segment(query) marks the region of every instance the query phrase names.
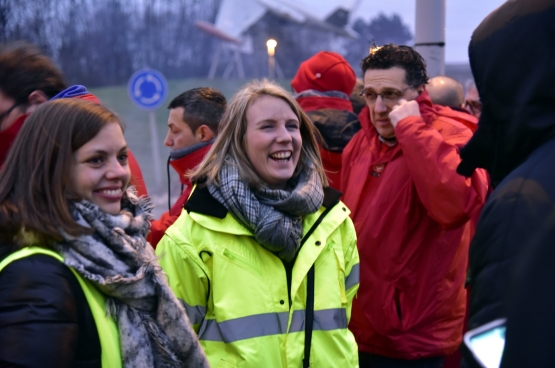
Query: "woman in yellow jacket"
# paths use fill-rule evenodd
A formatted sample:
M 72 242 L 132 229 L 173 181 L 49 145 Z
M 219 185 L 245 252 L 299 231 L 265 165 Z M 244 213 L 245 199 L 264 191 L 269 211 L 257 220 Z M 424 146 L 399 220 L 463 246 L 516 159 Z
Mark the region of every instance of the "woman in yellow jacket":
M 339 201 L 340 193 L 328 187 L 318 150 L 315 127 L 290 95 L 280 87 L 267 81 L 255 81 L 237 92 L 222 119 L 219 134 L 210 152 L 192 175 L 197 184 L 177 222 L 168 229 L 156 251 L 172 288 L 184 306 L 212 367 L 358 367 L 357 347 L 353 336 L 347 327 L 351 311 L 351 304 L 358 288 L 359 263 L 354 228 L 345 205 Z
M 45 103 L 36 109 L 26 121 L 16 140 L 0 173 L 0 367 L 133 367 L 208 367 L 205 357 L 181 305 L 172 293 L 158 264 L 153 249 L 144 239 L 149 227 L 150 207 L 148 199 L 137 198 L 132 188 L 128 188 L 130 177 L 126 145 L 120 120 L 109 110 L 95 103 L 74 99 L 65 99 Z

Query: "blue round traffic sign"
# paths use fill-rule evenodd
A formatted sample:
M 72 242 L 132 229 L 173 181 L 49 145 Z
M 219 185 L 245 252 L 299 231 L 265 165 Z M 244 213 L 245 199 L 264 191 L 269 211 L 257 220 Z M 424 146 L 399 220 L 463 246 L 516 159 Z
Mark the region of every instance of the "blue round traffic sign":
M 131 77 L 128 83 L 128 93 L 131 100 L 138 108 L 145 110 L 154 110 L 161 106 L 164 102 L 167 96 L 168 89 L 166 80 L 160 72 L 152 69 L 143 69 L 134 73 Z

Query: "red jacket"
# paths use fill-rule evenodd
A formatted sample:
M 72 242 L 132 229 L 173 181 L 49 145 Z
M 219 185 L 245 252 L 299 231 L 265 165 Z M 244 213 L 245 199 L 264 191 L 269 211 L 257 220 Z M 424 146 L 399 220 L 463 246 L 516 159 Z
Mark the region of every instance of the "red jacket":
M 23 124 L 28 116 L 28 114 L 25 114 L 18 117 L 9 127 L 4 130 L 0 130 L 0 170 L 4 163 L 7 158 L 9 151 L 16 137 L 23 125 Z
M 6 129 L 0 132 L 0 169 L 1 169 L 7 157 L 9 151 L 16 137 L 23 125 L 29 114 L 24 114 L 19 117 Z M 146 187 L 140 167 L 137 161 L 130 150 L 128 152 L 128 161 L 131 173 L 131 179 L 130 183 L 136 187 L 139 196 L 146 196 L 148 195 Z M 98 100 L 95 101 L 90 98 L 83 98 L 91 101 L 99 103 Z
M 152 221 L 150 233 L 148 234 L 147 239 L 154 248 L 161 239 L 168 227 L 174 223 L 180 215 L 184 205 L 192 191 L 193 185 L 186 175 L 188 171 L 199 165 L 212 146 L 212 144 L 209 144 L 179 159 L 170 161 L 170 164 L 178 174 L 181 182 L 184 188 L 180 196 L 172 206 L 170 210 L 164 213 L 158 220 Z
M 370 120 L 368 106 L 359 115 L 362 127 L 343 152 L 342 179 L 342 191 L 356 228 L 361 262 L 358 297 L 354 302 L 350 325 L 361 351 L 395 358 L 412 359 L 447 355 L 456 350 L 461 342 L 466 298 L 464 284 L 472 223 L 468 221 L 481 209 L 486 197 L 487 183 L 486 173 L 478 169 L 470 179 L 457 174 L 456 169 L 460 161 L 459 150 L 471 137 L 472 131 L 464 126 L 473 122 L 468 115 L 432 104 L 427 92 L 423 92 L 417 99 L 422 117 L 408 117 L 399 122 L 395 129 L 398 145 L 390 147 L 380 142 L 377 133 Z

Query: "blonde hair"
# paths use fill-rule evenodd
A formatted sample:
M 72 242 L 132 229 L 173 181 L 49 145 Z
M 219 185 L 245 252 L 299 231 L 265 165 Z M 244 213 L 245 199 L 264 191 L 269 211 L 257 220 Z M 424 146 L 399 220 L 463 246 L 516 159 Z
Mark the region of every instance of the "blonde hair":
M 196 169 L 187 174 L 194 181 L 206 180 L 206 184 L 220 185 L 220 172 L 228 155 L 232 157 L 238 166 L 239 174 L 251 187 L 259 188 L 266 185 L 249 160 L 246 153 L 247 109 L 261 96 L 272 96 L 284 100 L 291 108 L 299 120 L 302 143 L 300 158 L 293 176 L 297 175 L 304 170 L 316 170 L 324 186 L 329 185 L 327 180 L 320 156 L 317 140 L 319 133 L 317 129 L 292 96 L 281 87 L 265 79 L 252 81 L 246 85 L 237 92 L 229 103 L 220 123 L 218 135 L 211 149 Z

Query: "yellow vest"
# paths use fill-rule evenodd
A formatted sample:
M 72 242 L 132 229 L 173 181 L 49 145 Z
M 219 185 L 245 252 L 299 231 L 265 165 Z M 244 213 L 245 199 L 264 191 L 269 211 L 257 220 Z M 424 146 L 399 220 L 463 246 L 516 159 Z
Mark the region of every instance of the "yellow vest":
M 106 297 L 89 282 L 76 272 L 73 268 L 69 267 L 77 279 L 82 288 L 95 322 L 98 331 L 101 349 L 101 357 L 102 367 L 121 368 L 122 364 L 120 349 L 119 333 L 115 321 L 107 315 L 106 308 Z M 51 256 L 62 262 L 64 261 L 63 257 L 54 251 L 39 247 L 31 246 L 22 249 L 11 254 L 0 262 L 0 272 L 9 264 L 14 261 L 36 254 L 42 254 Z

